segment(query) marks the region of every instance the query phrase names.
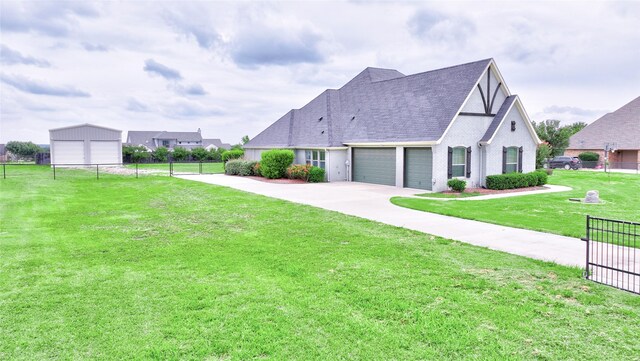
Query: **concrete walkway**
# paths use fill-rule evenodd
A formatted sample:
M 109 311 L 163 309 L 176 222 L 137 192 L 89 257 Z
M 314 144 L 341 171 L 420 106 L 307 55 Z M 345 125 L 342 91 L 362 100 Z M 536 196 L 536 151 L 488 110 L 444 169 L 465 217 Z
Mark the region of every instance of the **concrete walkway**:
M 179 178 L 223 186 L 294 202 L 318 207 L 422 232 L 475 245 L 541 260 L 552 261 L 563 265 L 584 267 L 586 247 L 584 242 L 578 239 L 545 233 L 508 227 L 413 210 L 393 205 L 389 200 L 392 196 L 410 196 L 424 191 L 420 190 L 351 182 L 339 182 L 312 184 L 277 184 L 258 181 L 241 177 L 217 174 L 213 175 L 184 175 Z

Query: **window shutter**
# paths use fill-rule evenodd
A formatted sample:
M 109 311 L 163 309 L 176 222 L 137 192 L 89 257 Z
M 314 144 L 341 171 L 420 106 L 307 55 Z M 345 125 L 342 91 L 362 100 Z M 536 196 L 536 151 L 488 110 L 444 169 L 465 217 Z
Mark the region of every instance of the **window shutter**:
M 451 179 L 452 177 L 452 161 L 453 151 L 452 147 L 448 147 L 448 156 L 447 161 L 448 167 L 447 174 L 448 179 Z
M 471 147 L 467 147 L 466 152 L 466 178 L 470 178 L 471 174 L 471 154 L 472 150 Z
M 519 147 L 518 158 L 518 172 L 522 173 L 523 169 L 522 167 L 523 151 L 523 146 Z
M 506 174 L 506 168 L 507 148 L 503 146 L 502 166 L 502 174 Z

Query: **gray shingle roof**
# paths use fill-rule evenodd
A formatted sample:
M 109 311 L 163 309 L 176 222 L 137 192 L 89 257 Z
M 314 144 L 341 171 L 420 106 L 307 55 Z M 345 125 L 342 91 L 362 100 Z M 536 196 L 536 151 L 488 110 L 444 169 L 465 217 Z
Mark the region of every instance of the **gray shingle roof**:
M 518 96 L 512 95 L 507 97 L 496 114 L 494 118 L 488 128 L 486 132 L 480 141 L 482 143 L 488 142 L 493 136 L 506 115 L 509 109 Z
M 218 148 L 230 149 L 231 145 L 227 143 L 222 143 L 220 139 L 204 139 L 203 137 L 202 142 L 202 147 L 206 147 L 210 145 L 214 145 Z
M 568 149 L 604 149 L 606 143 L 616 143 L 617 149 L 636 149 L 640 150 L 640 96 L 613 112 L 606 114 L 589 125 L 571 137 Z
M 487 59 L 474 62 L 407 76 L 395 70 L 389 69 L 367 68 L 338 90 L 327 90 L 300 109 L 295 109 L 290 111 L 249 142 L 245 147 L 264 147 L 341 146 L 348 143 L 369 142 L 434 141 L 440 138 L 492 59 Z
M 156 131 L 128 131 L 127 143 L 134 145 L 144 145 L 151 149 L 155 149 L 153 139 L 175 139 L 178 141 L 188 141 L 192 142 L 199 141 L 203 141 L 201 133 L 197 132 L 178 132 Z

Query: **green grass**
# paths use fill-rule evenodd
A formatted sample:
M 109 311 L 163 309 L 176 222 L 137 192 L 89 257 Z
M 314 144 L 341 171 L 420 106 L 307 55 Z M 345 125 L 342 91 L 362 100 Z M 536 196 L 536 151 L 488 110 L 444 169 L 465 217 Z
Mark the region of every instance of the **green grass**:
M 553 175 L 549 177 L 549 184 L 562 185 L 572 187 L 573 191 L 464 202 L 446 202 L 424 199 L 395 197 L 391 200 L 395 205 L 419 210 L 519 228 L 523 228 L 575 237 L 585 237 L 585 215 L 640 222 L 640 205 L 639 201 L 640 176 L 631 174 L 614 173 L 608 174 L 596 172 L 555 170 Z M 603 204 L 587 204 L 569 201 L 569 198 L 583 198 L 588 190 L 598 190 Z
M 46 169 L 33 167 L 30 176 L 0 180 L 0 359 L 209 359 L 333 360 L 338 359 L 477 359 L 636 359 L 640 353 L 640 297 L 583 280 L 580 270 L 497 252 L 336 213 L 225 188 L 161 176 L 131 177 L 104 175 L 99 181 L 85 176 L 51 179 Z
M 174 172 L 181 173 L 199 173 L 199 163 L 174 163 L 173 166 Z M 212 174 L 217 173 L 224 173 L 224 163 L 219 162 L 217 163 L 202 163 L 202 173 Z M 151 163 L 149 164 L 138 164 L 138 169 L 148 170 L 152 170 L 163 171 L 168 173 L 170 169 L 169 163 Z M 135 169 L 135 164 L 129 164 L 125 167 Z
M 425 193 L 415 195 L 418 196 L 426 198 L 466 198 L 479 196 L 482 195 L 478 192 L 464 192 L 460 193 Z

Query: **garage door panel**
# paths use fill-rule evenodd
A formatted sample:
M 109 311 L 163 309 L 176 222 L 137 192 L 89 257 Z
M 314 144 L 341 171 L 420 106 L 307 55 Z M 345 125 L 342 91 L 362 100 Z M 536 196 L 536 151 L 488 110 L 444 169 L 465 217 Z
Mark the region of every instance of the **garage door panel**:
M 53 141 L 53 163 L 61 165 L 72 165 L 85 164 L 84 141 Z
M 361 182 L 388 185 L 395 185 L 396 171 L 396 157 L 395 148 L 353 148 L 353 180 L 357 182 Z
M 411 188 L 430 190 L 432 189 L 432 152 L 431 148 L 405 148 L 404 161 L 404 186 Z
M 90 145 L 91 163 L 94 164 L 117 164 L 122 162 L 119 158 L 119 148 L 120 146 L 118 141 L 91 141 Z

